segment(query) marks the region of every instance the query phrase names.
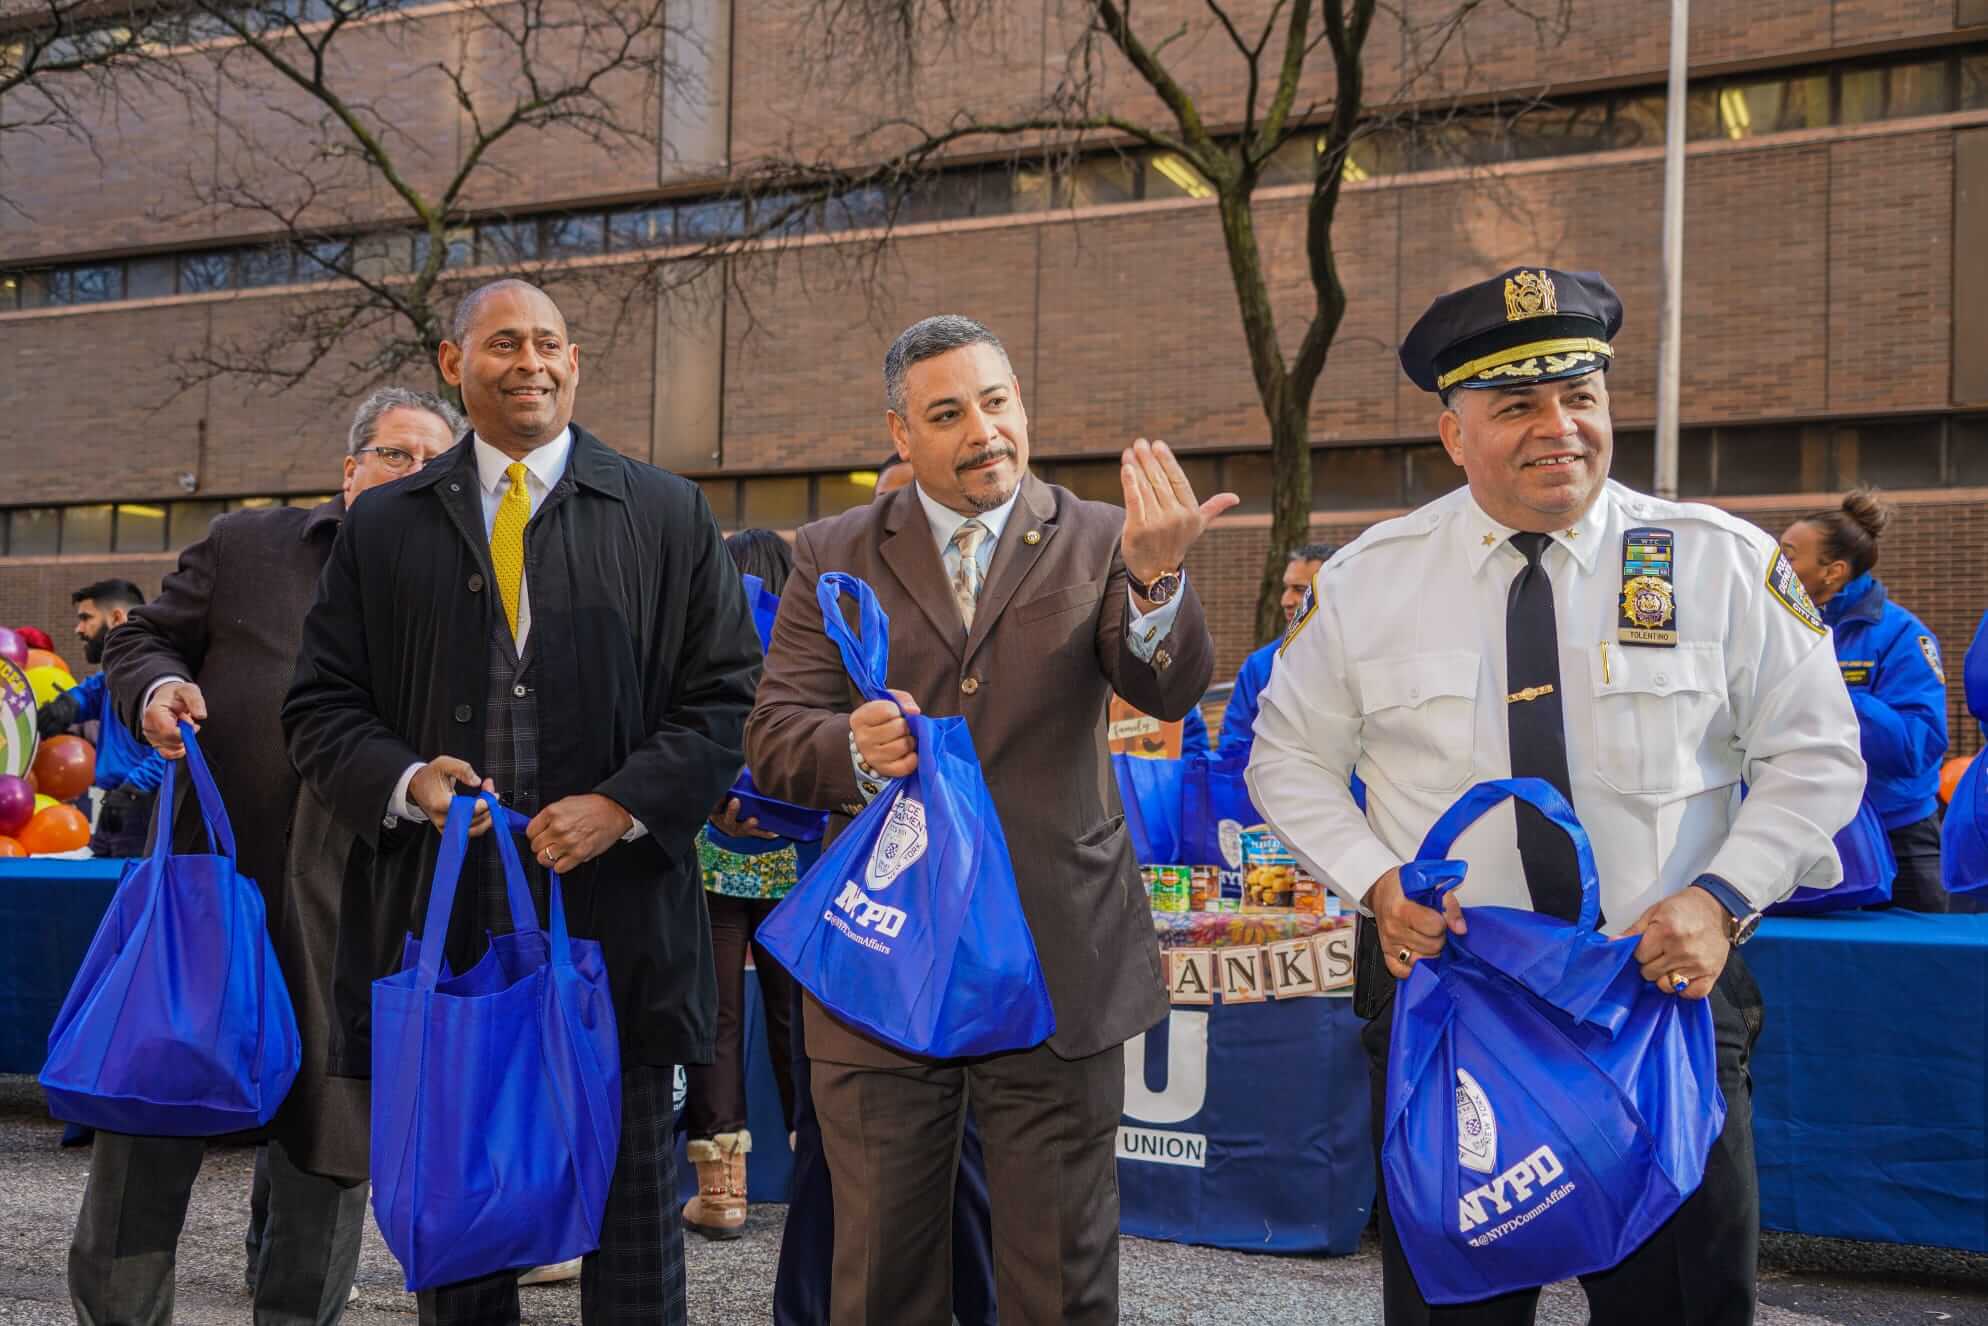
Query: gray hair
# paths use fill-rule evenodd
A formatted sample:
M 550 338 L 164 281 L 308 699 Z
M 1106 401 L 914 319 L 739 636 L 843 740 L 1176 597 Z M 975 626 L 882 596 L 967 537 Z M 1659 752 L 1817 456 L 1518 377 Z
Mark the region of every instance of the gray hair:
M 999 339 L 983 324 L 962 315 L 944 314 L 925 318 L 901 332 L 884 357 L 884 382 L 889 409 L 903 415 L 905 409 L 905 376 L 912 365 L 967 346 L 978 344 L 990 345 L 1007 361 L 1007 354 Z
M 442 419 L 453 439 L 459 437 L 465 426 L 464 418 L 449 402 L 437 395 L 401 387 L 390 386 L 378 389 L 366 398 L 357 409 L 348 434 L 348 455 L 354 455 L 372 443 L 382 416 L 395 409 L 417 409 L 427 411 Z

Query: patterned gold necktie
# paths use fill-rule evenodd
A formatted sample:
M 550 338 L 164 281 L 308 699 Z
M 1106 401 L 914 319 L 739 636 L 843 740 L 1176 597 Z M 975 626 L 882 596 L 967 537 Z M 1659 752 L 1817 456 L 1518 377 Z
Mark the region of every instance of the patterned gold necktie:
M 958 563 L 951 577 L 952 591 L 964 625 L 969 632 L 973 624 L 977 599 L 982 583 L 981 569 L 977 557 L 977 550 L 988 531 L 977 519 L 969 519 L 957 529 L 951 541 L 952 546 L 958 551 Z
M 527 468 L 522 462 L 513 462 L 506 471 L 510 486 L 500 501 L 491 532 L 491 555 L 501 601 L 514 639 L 518 636 L 520 599 L 524 565 L 524 531 L 531 514 L 529 493 L 526 482 Z

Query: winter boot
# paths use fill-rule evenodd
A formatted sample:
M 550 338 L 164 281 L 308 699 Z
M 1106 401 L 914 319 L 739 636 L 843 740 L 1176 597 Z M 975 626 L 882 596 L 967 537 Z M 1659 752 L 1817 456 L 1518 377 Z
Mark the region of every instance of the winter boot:
M 710 1239 L 727 1240 L 739 1237 L 747 1220 L 746 1156 L 751 1150 L 751 1134 L 743 1128 L 735 1133 L 721 1133 L 710 1139 L 692 1139 L 686 1148 L 697 1172 L 699 1192 L 683 1207 L 684 1226 Z

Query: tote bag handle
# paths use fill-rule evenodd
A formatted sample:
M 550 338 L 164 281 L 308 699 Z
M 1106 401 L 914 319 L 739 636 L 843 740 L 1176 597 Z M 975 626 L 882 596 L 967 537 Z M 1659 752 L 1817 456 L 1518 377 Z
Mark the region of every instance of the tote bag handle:
M 857 578 L 838 571 L 821 574 L 817 584 L 817 598 L 822 614 L 824 634 L 839 647 L 847 672 L 867 700 L 891 700 L 886 684 L 889 649 L 889 620 L 869 585 Z M 860 635 L 852 635 L 841 613 L 840 598 L 845 591 L 857 600 Z
M 184 762 L 196 797 L 211 853 L 225 857 L 232 865 L 236 864 L 237 846 L 222 797 L 201 751 L 193 727 L 182 720 L 179 728 L 185 751 Z M 172 822 L 174 814 L 177 770 L 182 761 L 168 759 L 153 812 L 154 838 L 150 856 L 154 862 L 161 862 L 172 854 Z
M 1429 830 L 1417 852 L 1417 861 L 1436 863 L 1446 859 L 1455 839 L 1480 817 L 1509 798 L 1527 802 L 1567 834 L 1577 853 L 1582 901 L 1577 925 L 1583 932 L 1595 930 L 1599 919 L 1599 886 L 1590 840 L 1567 800 L 1547 781 L 1535 777 L 1484 781 L 1457 800 Z M 1443 878 L 1448 872 L 1430 871 L 1424 877 L 1438 882 L 1434 892 L 1436 901 L 1462 883 L 1461 870 L 1451 878 Z
M 526 822 L 523 817 L 501 805 L 494 794 L 487 792 L 452 797 L 433 876 L 422 932 L 417 988 L 431 991 L 438 981 L 449 920 L 469 843 L 471 821 L 479 800 L 489 807 L 501 860 L 514 931 L 538 929 L 536 911 L 512 837 Z M 555 940 L 564 940 L 563 909 L 557 909 Z M 570 962 L 570 951 L 563 956 Z

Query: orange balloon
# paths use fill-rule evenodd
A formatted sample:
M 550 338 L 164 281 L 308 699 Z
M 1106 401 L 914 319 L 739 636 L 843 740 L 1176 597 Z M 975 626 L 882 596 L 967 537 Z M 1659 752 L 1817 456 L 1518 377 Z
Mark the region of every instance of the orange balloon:
M 26 667 L 30 668 L 40 666 L 52 666 L 64 672 L 69 672 L 66 663 L 57 655 L 51 651 L 39 649 L 29 649 L 28 654 L 28 660 Z
M 19 858 L 28 856 L 27 850 L 13 837 L 0 835 L 0 858 Z
M 72 851 L 87 846 L 90 834 L 88 820 L 72 806 L 59 804 L 38 811 L 17 836 L 19 844 L 30 854 L 35 855 Z
M 36 752 L 32 768 L 38 791 L 61 801 L 70 801 L 85 795 L 95 775 L 95 749 L 81 737 L 61 735 L 42 743 Z
M 1946 760 L 1942 767 L 1938 792 L 1939 800 L 1943 805 L 1950 803 L 1953 794 L 1961 778 L 1975 757 L 1956 757 Z

